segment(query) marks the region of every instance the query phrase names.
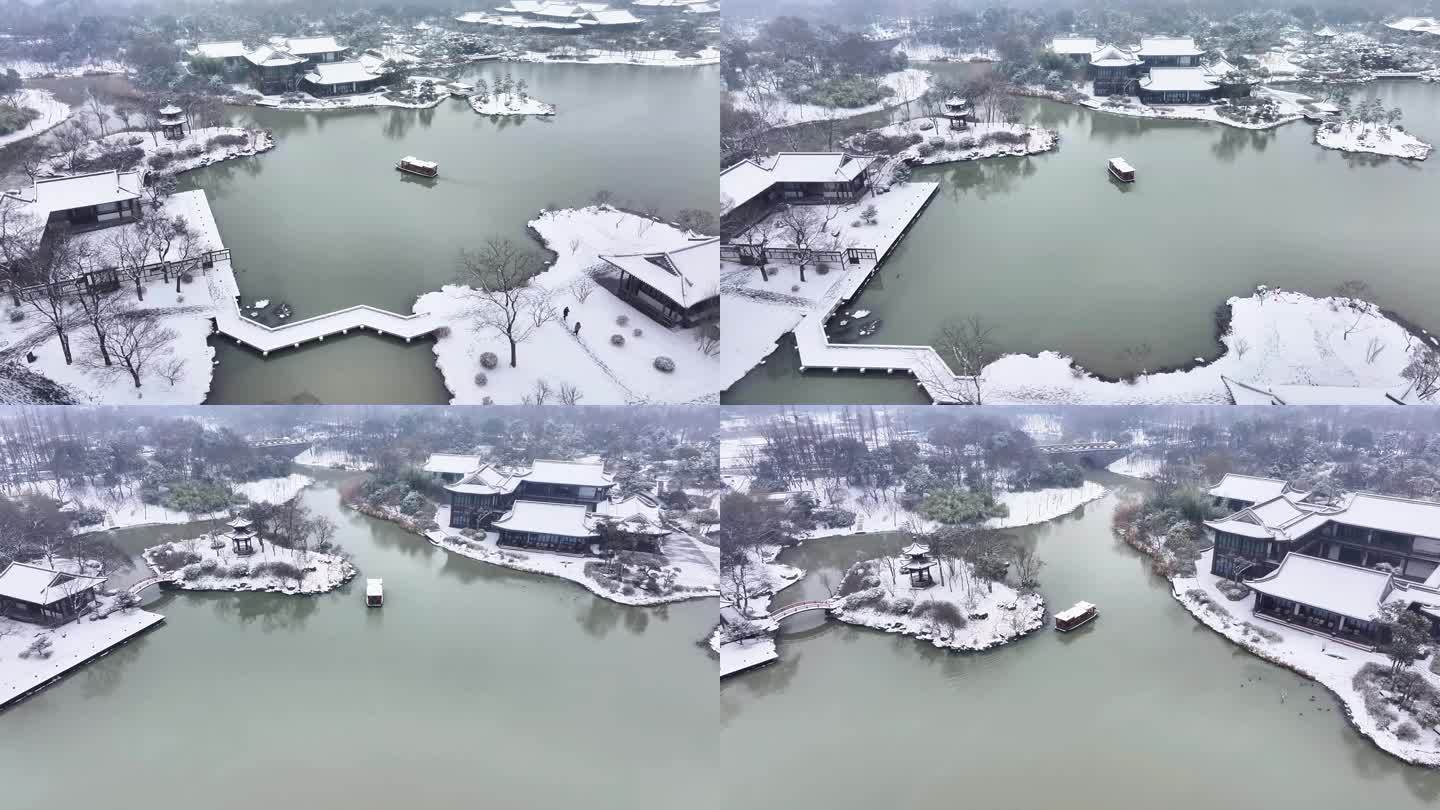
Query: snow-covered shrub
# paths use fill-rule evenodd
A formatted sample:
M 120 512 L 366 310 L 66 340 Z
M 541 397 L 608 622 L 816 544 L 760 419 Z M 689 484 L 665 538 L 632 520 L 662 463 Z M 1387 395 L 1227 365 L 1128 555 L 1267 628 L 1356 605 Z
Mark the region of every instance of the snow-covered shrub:
M 676 366 L 674 360 L 666 356 L 657 356 L 653 362 L 653 367 L 664 373 L 674 373 Z
M 831 268 L 829 262 L 818 262 L 815 269 L 818 275 L 827 275 Z
M 1202 589 L 1198 588 L 1194 588 L 1186 591 L 1186 596 L 1198 603 L 1205 609 L 1225 618 L 1229 618 L 1231 615 L 1227 609 L 1218 603 L 1212 598 Z
M 248 563 L 242 561 L 234 564 L 228 568 L 227 573 L 231 578 L 246 578 L 249 574 L 249 567 Z
M 637 327 L 637 328 L 632 329 L 632 336 L 636 338 L 642 337 L 643 333 L 642 329 Z
M 617 333 L 610 335 L 609 341 L 612 346 L 621 347 L 625 344 L 625 338 L 622 334 Z
M 194 276 L 190 271 L 186 271 L 181 273 L 179 277 L 182 283 L 188 284 L 194 282 Z
M 798 293 L 800 290 L 800 286 L 797 284 L 793 284 L 791 287 L 791 293 Z
M 475 374 L 474 380 L 475 386 L 484 387 L 488 382 L 488 376 L 483 372 Z
M 1228 580 L 1221 579 L 1217 581 L 1215 587 L 1228 599 L 1232 601 L 1237 601 L 1244 598 L 1249 595 L 1251 591 L 1248 586 Z
M 1247 635 L 1252 634 L 1268 642 L 1275 643 L 1282 640 L 1282 636 L 1278 633 L 1268 628 L 1263 627 L 1247 621 L 1241 624 L 1246 628 Z
M 24 311 L 18 308 L 12 308 L 7 311 L 7 317 L 10 322 L 15 323 L 23 321 L 26 316 Z
M 617 326 L 626 326 L 629 321 L 628 315 L 621 314 L 616 317 L 615 322 Z
M 149 557 L 152 563 L 162 571 L 172 571 L 179 570 L 188 565 L 199 562 L 202 557 L 192 552 L 188 552 L 174 545 L 168 545 L 150 553 Z
M 26 649 L 19 653 L 19 657 L 23 659 L 38 658 L 43 659 L 47 659 L 51 657 L 53 653 L 53 644 L 48 635 L 38 635 Z
M 831 509 L 816 509 L 811 512 L 811 516 L 819 526 L 829 528 L 848 527 L 854 525 L 856 518 L 856 513 L 843 509 L 833 508 Z
M 495 369 L 498 365 L 498 356 L 493 352 L 486 352 L 480 354 L 480 363 L 482 367 L 488 370 Z
M 912 616 L 930 621 L 935 626 L 953 631 L 964 627 L 968 621 L 956 604 L 946 601 L 930 600 L 917 604 L 911 612 Z
M 302 578 L 304 573 L 297 565 L 284 561 L 267 561 L 254 567 L 253 572 L 255 577 L 272 576 L 297 580 Z
M 1419 738 L 1419 729 L 1414 723 L 1407 721 L 1403 721 L 1397 726 L 1394 732 L 1396 737 L 1402 741 L 1413 742 Z
M 923 157 L 927 157 L 933 155 L 936 150 L 935 146 L 928 142 L 916 144 L 915 148 L 918 154 Z
M 413 516 L 422 510 L 426 504 L 425 498 L 418 492 L 411 490 L 402 500 L 399 507 L 402 513 L 408 515 Z

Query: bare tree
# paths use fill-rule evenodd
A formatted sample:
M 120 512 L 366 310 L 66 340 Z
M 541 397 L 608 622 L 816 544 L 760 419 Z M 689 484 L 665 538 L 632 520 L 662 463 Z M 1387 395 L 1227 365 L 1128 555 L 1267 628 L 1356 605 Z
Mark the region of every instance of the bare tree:
M 82 272 L 83 262 L 88 252 L 64 230 L 55 230 L 43 249 L 37 251 L 34 260 L 28 263 L 27 274 L 21 285 L 16 288 L 16 298 L 29 306 L 55 330 L 67 366 L 73 362 L 69 334 L 69 312 L 67 306 L 66 285 Z
M 814 259 L 815 252 L 830 245 L 833 239 L 830 233 L 831 224 L 838 215 L 839 207 L 830 206 L 792 205 L 782 209 L 777 219 L 779 227 L 784 236 L 799 253 L 797 263 L 801 282 L 805 281 L 805 266 Z
M 146 202 L 150 205 L 152 209 L 159 210 L 167 199 L 177 191 L 178 184 L 174 176 L 168 173 L 155 173 L 148 178 L 148 182 L 143 190 Z
M 461 279 L 472 288 L 471 296 L 474 303 L 469 314 L 482 326 L 495 330 L 505 337 L 510 347 L 510 366 L 517 367 L 517 346 L 529 337 L 542 322 L 535 316 L 535 312 L 547 306 L 549 297 L 544 290 L 530 283 L 543 268 L 543 261 L 532 251 L 521 249 L 506 239 L 490 239 L 479 251 L 462 251 L 460 261 Z
M 145 269 L 156 246 L 156 239 L 161 230 L 147 221 L 135 227 L 115 228 L 106 241 L 107 245 L 114 254 L 118 271 L 133 281 L 137 299 L 143 301 L 144 297 L 143 279 L 145 275 Z
M 94 93 L 90 93 L 87 98 L 86 103 L 90 114 L 93 118 L 98 129 L 100 137 L 108 135 L 105 123 L 108 117 L 103 102 Z
M 120 295 L 113 295 L 101 292 L 98 285 L 88 290 L 83 291 L 76 297 L 80 302 L 85 322 L 89 324 L 94 333 L 90 342 L 99 353 L 101 362 L 107 367 L 112 365 L 112 359 L 109 353 L 107 327 L 110 321 L 125 308 Z
M 87 123 L 82 118 L 76 117 L 54 130 L 53 141 L 60 153 L 64 157 L 68 171 L 75 171 L 79 159 L 90 143 L 93 137 L 93 133 Z
M 597 286 L 595 281 L 589 275 L 584 275 L 572 280 L 568 286 L 568 288 L 574 298 L 580 303 L 584 303 Z
M 1417 343 L 1412 346 L 1409 352 L 1410 361 L 1401 372 L 1402 377 L 1412 382 L 1412 389 L 1418 399 L 1428 402 L 1440 389 L 1440 354 L 1423 344 Z
M 568 405 L 577 405 L 583 396 L 578 387 L 570 383 L 561 383 L 558 394 L 559 401 L 563 404 Z
M 956 379 L 951 385 L 941 381 L 933 381 L 962 404 L 982 405 L 982 384 L 981 375 L 985 366 L 998 358 L 998 346 L 991 336 L 993 329 L 984 323 L 980 316 L 973 315 L 963 320 L 953 319 L 946 321 L 941 327 L 934 343 L 936 349 L 951 366 Z
M 164 326 L 160 317 L 152 311 L 131 309 L 119 311 L 106 321 L 104 328 L 105 339 L 110 349 L 110 353 L 129 374 L 137 390 L 142 386 L 142 379 L 146 372 L 164 364 L 174 354 L 171 345 L 178 335 L 174 330 Z M 89 366 L 103 375 L 115 373 L 118 366 L 95 366 L 92 362 Z

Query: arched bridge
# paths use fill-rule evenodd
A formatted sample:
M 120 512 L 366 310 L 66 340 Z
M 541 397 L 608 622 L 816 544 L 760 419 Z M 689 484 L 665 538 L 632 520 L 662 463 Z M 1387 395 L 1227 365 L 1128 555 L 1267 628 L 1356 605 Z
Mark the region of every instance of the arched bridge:
M 1037 446 L 1037 451 L 1046 456 L 1068 459 L 1093 466 L 1104 466 L 1127 456 L 1131 450 L 1129 446 L 1107 441 L 1105 442 L 1082 442 Z
M 772 612 L 769 618 L 777 622 L 805 612 L 816 611 L 829 611 L 831 607 L 831 601 L 807 601 L 792 603 Z

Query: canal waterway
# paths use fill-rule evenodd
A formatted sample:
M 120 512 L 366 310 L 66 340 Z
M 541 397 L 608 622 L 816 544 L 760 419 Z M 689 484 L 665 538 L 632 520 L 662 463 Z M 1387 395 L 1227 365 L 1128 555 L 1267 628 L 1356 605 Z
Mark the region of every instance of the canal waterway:
M 604 189 L 616 204 L 672 217 L 682 208 L 716 209 L 714 165 L 696 158 L 718 150 L 717 67 L 662 69 L 627 66 L 484 63 L 465 69 L 459 79 L 469 82 L 508 74 L 527 82 L 530 94 L 559 108 L 555 117 L 479 117 L 464 100 L 450 99 L 429 110 L 385 108 L 304 112 L 241 106 L 229 109 L 232 121 L 272 130 L 278 146 L 257 159 L 225 162 L 183 175 L 183 187 L 205 189 L 226 246 L 233 250 L 238 282 L 246 302 L 262 299 L 291 304 L 296 319 L 361 303 L 408 314 L 417 297 L 455 279 L 459 252 L 499 237 L 530 245 L 526 225 L 542 208 L 587 205 Z M 370 336 L 351 337 L 265 358 L 216 337 L 218 360 L 210 403 L 292 401 L 353 402 L 448 402 L 428 340 L 408 345 Z M 440 163 L 440 178 L 432 183 L 399 174 L 393 165 L 406 154 Z
M 1215 310 L 1231 296 L 1249 294 L 1260 283 L 1327 296 L 1347 280 L 1367 283 L 1367 297 L 1432 332 L 1440 328 L 1440 278 L 1432 264 L 1440 239 L 1428 222 L 1440 203 L 1440 160 L 1417 162 L 1324 150 L 1313 143 L 1314 126 L 1300 121 L 1260 132 L 1213 124 L 1124 117 L 1046 100 L 1028 99 L 1023 120 L 1059 131 L 1060 147 L 1052 153 L 916 168 L 913 179 L 941 183 L 938 195 L 854 305 L 885 321 L 882 330 L 862 342 L 929 344 L 945 319 L 980 314 L 1004 352 L 1061 351 L 1095 372 L 1114 377 L 1186 363 L 1217 352 Z M 911 402 L 917 397 L 912 381 L 845 378 L 826 384 L 799 373 L 793 358 L 779 357 L 733 386 L 726 402 L 864 401 Z M 1405 113 L 1401 123 L 1427 141 L 1440 143 L 1440 84 L 1397 80 L 1352 87 L 1355 98 L 1378 96 Z M 1131 186 L 1114 185 L 1104 173 L 1107 159 L 1118 154 L 1137 166 L 1138 182 Z M 934 65 L 937 73 L 959 76 L 960 67 Z M 824 399 L 809 394 L 810 387 L 827 392 Z
M 634 808 L 640 796 L 683 797 L 686 804 L 710 809 L 716 744 L 715 663 L 694 641 L 707 635 L 717 608 L 712 599 L 647 609 L 615 606 L 566 581 L 514 572 L 447 553 L 398 527 L 340 507 L 339 473 L 319 472 L 320 483 L 302 494 L 308 507 L 337 521 L 339 542 L 352 554 L 361 574 L 339 591 L 313 598 L 268 594 L 147 593 L 148 608 L 166 616 L 164 625 L 0 715 L 0 766 L 6 810 L 52 807 L 61 785 L 84 786 L 92 800 L 125 810 L 186 802 L 217 808 L 457 806 Z M 112 539 L 137 562 L 141 549 L 185 528 L 170 526 L 116 531 Z M 366 576 L 385 579 L 386 606 L 376 611 L 362 604 Z M 145 577 L 139 568 L 113 577 L 112 586 Z
M 779 640 L 780 662 L 722 682 L 720 762 L 723 773 L 744 774 L 731 782 L 730 805 L 844 808 L 959 806 L 1015 810 L 1043 807 L 1204 810 L 1227 806 L 1429 808 L 1440 796 L 1440 773 L 1404 764 L 1374 746 L 1349 727 L 1339 703 L 1322 687 L 1244 652 L 1197 622 L 1171 597 L 1168 583 L 1150 573 L 1149 561 L 1114 539 L 1109 526 L 1118 499 L 1139 493 L 1146 484 L 1100 472 L 1090 477 L 1118 490 L 1064 518 L 1009 532 L 1037 549 L 1042 560 L 1041 589 L 1052 612 L 1084 599 L 1099 604 L 1098 621 L 1072 634 L 1043 630 L 990 652 L 961 655 L 922 642 L 806 615 L 787 621 Z M 776 596 L 774 606 L 825 596 L 851 562 L 873 556 L 882 538 L 873 535 L 812 541 L 783 553 L 780 560 L 807 569 L 805 579 Z

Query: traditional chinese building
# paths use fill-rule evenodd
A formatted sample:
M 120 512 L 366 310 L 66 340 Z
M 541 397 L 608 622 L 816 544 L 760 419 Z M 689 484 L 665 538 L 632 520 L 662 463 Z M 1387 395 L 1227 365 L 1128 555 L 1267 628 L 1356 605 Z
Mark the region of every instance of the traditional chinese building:
M 9 617 L 35 623 L 57 625 L 69 621 L 86 612 L 94 601 L 94 590 L 105 582 L 106 578 L 66 572 L 36 564 L 11 562 L 0 573 L 0 612 Z
M 622 298 L 664 326 L 692 327 L 719 318 L 719 238 L 711 238 L 693 241 L 681 247 L 665 251 L 631 254 L 603 255 L 599 258 L 620 272 L 619 292 Z
M 139 171 L 120 172 L 114 169 L 72 176 L 36 179 L 28 192 L 4 192 L 3 195 L 21 203 L 25 213 L 48 228 L 63 226 L 75 230 L 90 230 L 134 221 L 141 216 L 141 177 Z
M 874 159 L 835 152 L 779 153 L 771 161 L 743 160 L 721 172 L 720 178 L 722 234 L 728 238 L 741 232 L 767 216 L 779 204 L 837 204 L 855 202 L 868 191 L 867 170 Z
M 157 124 L 160 131 L 167 138 L 176 140 L 183 139 L 187 131 L 188 121 L 186 114 L 181 108 L 169 103 L 158 111 Z

